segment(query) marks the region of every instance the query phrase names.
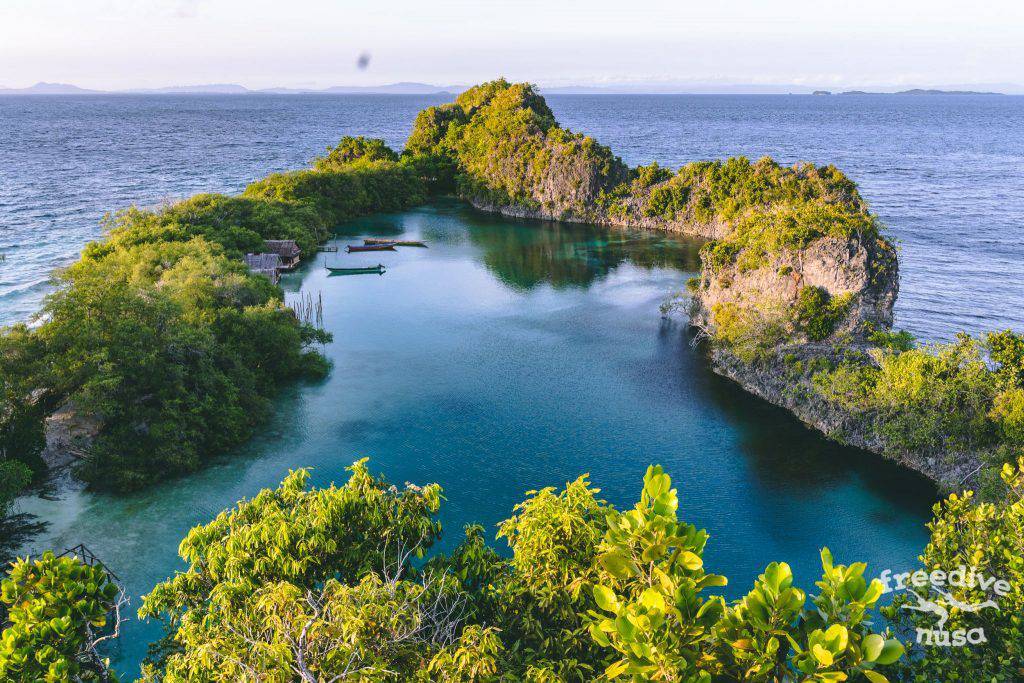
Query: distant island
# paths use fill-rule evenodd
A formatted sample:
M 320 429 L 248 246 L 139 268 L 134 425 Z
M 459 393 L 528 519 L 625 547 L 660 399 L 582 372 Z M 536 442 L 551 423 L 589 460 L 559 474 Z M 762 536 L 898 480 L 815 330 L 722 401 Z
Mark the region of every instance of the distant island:
M 925 89 L 919 88 L 893 92 L 875 92 L 859 90 L 854 90 L 844 91 L 834 94 L 843 95 L 1002 95 L 1005 93 L 987 91 Z M 833 95 L 832 91 L 822 90 L 816 90 L 811 94 L 816 95 Z
M 40 82 L 28 87 L 20 88 L 0 87 L 0 96 L 37 95 L 218 95 L 371 94 L 418 95 L 453 95 L 466 91 L 469 86 L 456 84 L 436 85 L 418 82 L 404 82 L 367 86 L 334 86 L 321 88 L 287 87 L 272 87 L 255 89 L 233 83 L 221 83 L 110 90 L 89 89 L 66 83 Z M 613 95 L 617 94 L 660 95 L 680 94 L 741 95 L 759 94 L 774 95 L 788 94 L 824 96 L 834 95 L 994 95 L 1024 92 L 1024 88 L 1013 84 L 991 84 L 1007 92 L 986 91 L 970 89 L 957 85 L 947 89 L 931 88 L 917 88 L 894 92 L 880 90 L 848 90 L 834 93 L 828 90 L 786 85 L 738 84 L 682 82 L 656 82 L 652 81 L 593 85 L 568 85 L 543 87 L 539 90 L 547 95 Z

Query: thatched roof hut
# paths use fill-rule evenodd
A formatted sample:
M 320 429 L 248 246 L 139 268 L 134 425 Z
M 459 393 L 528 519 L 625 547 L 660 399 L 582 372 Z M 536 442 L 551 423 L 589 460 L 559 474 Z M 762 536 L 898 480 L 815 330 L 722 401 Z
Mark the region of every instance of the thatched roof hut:
M 278 284 L 280 271 L 283 269 L 283 263 L 281 257 L 276 253 L 262 253 L 258 254 L 246 254 L 244 260 L 251 273 L 266 275 L 274 284 Z
M 290 270 L 299 264 L 300 260 L 301 250 L 298 246 L 295 240 L 265 240 L 265 248 L 267 252 L 275 253 L 281 257 L 283 269 Z

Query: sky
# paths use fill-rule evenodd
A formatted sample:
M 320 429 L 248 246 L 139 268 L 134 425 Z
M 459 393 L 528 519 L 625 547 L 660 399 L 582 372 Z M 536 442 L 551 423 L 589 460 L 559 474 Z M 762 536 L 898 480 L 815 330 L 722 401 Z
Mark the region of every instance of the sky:
M 502 76 L 549 86 L 655 82 L 660 83 L 785 84 L 833 87 L 1024 83 L 1024 2 L 1017 0 L 858 0 L 852 3 L 829 0 L 547 0 L 0 0 L 0 87 L 24 87 L 39 81 L 71 83 L 87 88 L 108 89 L 235 82 L 250 87 L 318 87 L 415 81 L 440 85 L 465 84 Z M 364 69 L 357 64 L 362 53 L 370 57 Z

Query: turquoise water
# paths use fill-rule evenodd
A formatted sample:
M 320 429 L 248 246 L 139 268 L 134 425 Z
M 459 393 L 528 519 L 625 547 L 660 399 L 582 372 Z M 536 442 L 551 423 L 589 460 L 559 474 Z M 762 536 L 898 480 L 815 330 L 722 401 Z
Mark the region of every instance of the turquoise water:
M 692 348 L 684 319 L 662 321 L 658 305 L 697 268 L 697 243 L 664 236 L 510 220 L 476 212 L 457 204 L 443 204 L 393 216 L 369 218 L 344 226 L 340 246 L 364 235 L 400 235 L 428 241 L 429 248 L 354 255 L 327 254 L 328 262 L 388 265 L 386 275 L 330 277 L 318 262 L 283 280 L 291 298 L 303 293 L 324 297 L 324 322 L 335 338 L 325 349 L 335 367 L 325 382 L 288 389 L 273 423 L 238 456 L 201 473 L 126 498 L 85 494 L 64 480 L 50 499 L 25 499 L 21 508 L 51 522 L 48 530 L 23 551 L 85 543 L 124 579 L 138 607 L 140 595 L 180 566 L 175 548 L 187 530 L 240 499 L 279 482 L 291 467 L 312 466 L 315 484 L 344 480 L 346 466 L 361 456 L 395 482 L 440 482 L 448 499 L 440 515 L 447 531 L 441 547 L 457 542 L 465 522 L 482 522 L 490 531 L 530 489 L 563 483 L 587 471 L 608 501 L 627 507 L 637 498 L 644 469 L 651 463 L 663 464 L 679 486 L 682 516 L 712 533 L 706 559 L 710 569 L 730 576 L 729 596 L 741 594 L 769 560 L 788 560 L 804 587 L 813 588 L 820 546 L 829 545 L 841 561 L 865 560 L 872 570 L 907 567 L 926 542 L 924 523 L 935 494 L 929 483 L 878 458 L 829 443 L 785 413 L 751 397 L 709 371 L 699 351 Z M 154 624 L 131 622 L 115 659 L 131 672 L 159 631 Z

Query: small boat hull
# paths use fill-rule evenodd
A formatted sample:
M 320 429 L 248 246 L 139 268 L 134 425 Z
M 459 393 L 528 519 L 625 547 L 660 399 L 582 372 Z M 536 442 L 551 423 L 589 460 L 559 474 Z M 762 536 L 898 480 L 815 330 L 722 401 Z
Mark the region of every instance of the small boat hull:
M 389 244 L 365 245 L 348 245 L 346 248 L 346 252 L 351 253 L 356 252 L 379 251 L 394 251 L 395 247 L 393 243 L 387 243 Z
M 366 238 L 364 241 L 364 246 L 385 245 L 389 245 L 407 247 L 421 247 L 426 248 L 427 246 L 423 241 L 413 240 L 391 240 L 376 238 Z
M 383 275 L 385 271 L 385 267 L 381 264 L 375 266 L 359 267 L 337 267 L 325 266 L 331 275 L 345 275 L 368 274 L 374 274 Z

